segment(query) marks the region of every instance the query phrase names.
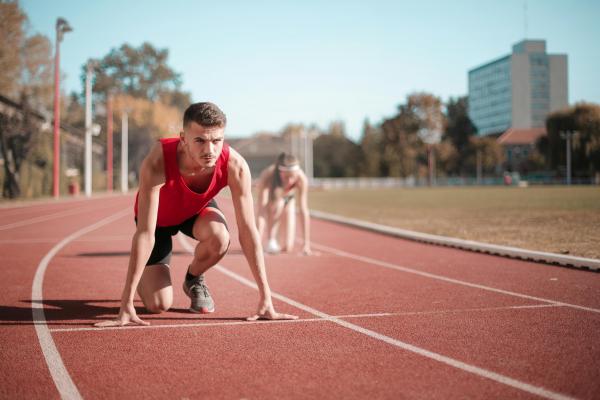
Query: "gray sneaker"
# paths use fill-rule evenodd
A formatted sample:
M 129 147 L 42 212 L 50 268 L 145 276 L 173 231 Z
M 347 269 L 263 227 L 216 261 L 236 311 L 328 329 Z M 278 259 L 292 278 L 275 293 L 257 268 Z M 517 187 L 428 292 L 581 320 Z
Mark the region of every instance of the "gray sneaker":
M 192 312 L 205 314 L 214 312 L 215 309 L 214 302 L 204 281 L 204 276 L 200 275 L 195 279 L 188 281 L 184 280 L 183 289 L 185 293 L 191 300 L 191 304 L 189 310 Z

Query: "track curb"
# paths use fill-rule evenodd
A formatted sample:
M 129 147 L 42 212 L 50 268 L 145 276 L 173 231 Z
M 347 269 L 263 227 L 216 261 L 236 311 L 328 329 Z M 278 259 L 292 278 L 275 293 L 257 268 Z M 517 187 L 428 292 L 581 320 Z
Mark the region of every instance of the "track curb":
M 383 225 L 315 210 L 311 210 L 310 215 L 315 218 L 342 224 L 391 236 L 425 243 L 438 245 L 494 255 L 562 266 L 570 267 L 598 272 L 600 271 L 600 260 L 552 253 L 529 250 L 513 247 L 496 245 L 474 241 L 417 232 Z

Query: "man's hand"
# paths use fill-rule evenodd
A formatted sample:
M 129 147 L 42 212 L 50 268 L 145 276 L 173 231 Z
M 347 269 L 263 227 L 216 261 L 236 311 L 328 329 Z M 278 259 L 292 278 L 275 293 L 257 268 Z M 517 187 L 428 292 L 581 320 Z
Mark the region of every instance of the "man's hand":
M 116 320 L 103 321 L 98 323 L 94 324 L 95 327 L 119 327 L 128 325 L 132 324 L 146 326 L 150 325 L 149 323 L 142 320 L 137 316 L 135 309 L 132 303 L 128 304 L 124 306 L 121 306 L 120 310 L 119 315 Z
M 298 316 L 286 314 L 281 314 L 276 312 L 272 304 L 271 303 L 261 302 L 259 305 L 258 312 L 253 316 L 247 318 L 247 321 L 266 320 L 293 320 L 298 319 Z

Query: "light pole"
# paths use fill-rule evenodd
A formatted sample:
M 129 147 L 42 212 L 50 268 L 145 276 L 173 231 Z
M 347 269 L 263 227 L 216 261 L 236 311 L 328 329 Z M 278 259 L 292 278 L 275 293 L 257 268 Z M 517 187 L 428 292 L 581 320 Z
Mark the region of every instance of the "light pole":
M 128 192 L 128 117 L 129 109 L 125 109 L 122 113 L 122 117 L 121 156 L 121 190 L 124 194 Z
M 101 126 L 92 122 L 92 76 L 94 68 L 97 66 L 97 62 L 91 60 L 87 62 L 85 93 L 85 123 L 84 168 L 84 175 L 85 195 L 89 198 L 92 194 L 92 182 L 93 178 L 92 155 L 92 136 L 97 136 L 100 134 Z
M 66 20 L 62 18 L 58 18 L 56 22 L 55 64 L 54 85 L 54 143 L 53 166 L 53 196 L 58 199 L 59 195 L 59 182 L 60 160 L 60 139 L 59 135 L 60 123 L 60 92 L 59 88 L 60 78 L 60 44 L 64 33 L 72 31 L 72 29 Z
M 578 133 L 577 131 L 560 131 L 560 137 L 566 139 L 566 184 L 571 186 L 571 144 L 572 136 Z
M 112 192 L 113 186 L 113 101 L 111 92 L 109 91 L 107 95 L 107 154 L 106 152 L 107 158 L 106 162 L 107 174 L 107 192 Z

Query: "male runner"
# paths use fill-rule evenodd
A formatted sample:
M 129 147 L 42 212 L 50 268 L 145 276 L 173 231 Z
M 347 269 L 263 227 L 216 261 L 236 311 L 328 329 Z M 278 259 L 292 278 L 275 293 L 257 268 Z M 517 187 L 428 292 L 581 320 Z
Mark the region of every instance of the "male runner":
M 254 219 L 250 172 L 247 164 L 241 155 L 224 143 L 224 134 L 226 118 L 222 111 L 213 103 L 196 103 L 189 106 L 183 116 L 183 130 L 178 138 L 162 139 L 152 149 L 142 163 L 140 171 L 140 184 L 135 206 L 137 227 L 133 237 L 127 277 L 122 295 L 120 311 L 116 320 L 97 323 L 98 327 L 119 326 L 130 324 L 149 325 L 137 316 L 133 303 L 136 289 L 147 310 L 155 314 L 168 310 L 173 303 L 173 291 L 169 267 L 172 245 L 172 236 L 179 231 L 198 240 L 184 283 L 184 291 L 191 299 L 190 310 L 199 313 L 209 313 L 214 311 L 214 304 L 204 280 L 204 273 L 224 256 L 229 246 L 229 234 L 224 216 L 217 207 L 214 197 L 224 186 L 229 186 L 235 211 L 241 246 L 259 290 L 258 312 L 247 320 L 266 319 L 296 319 L 296 315 L 278 314 L 274 309 L 266 274 L 262 249 Z

